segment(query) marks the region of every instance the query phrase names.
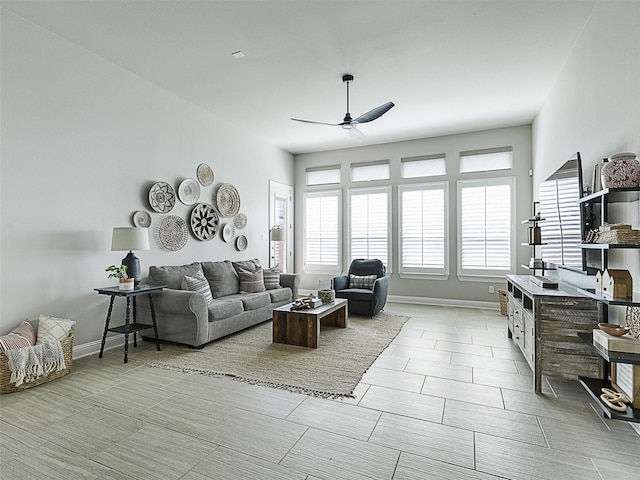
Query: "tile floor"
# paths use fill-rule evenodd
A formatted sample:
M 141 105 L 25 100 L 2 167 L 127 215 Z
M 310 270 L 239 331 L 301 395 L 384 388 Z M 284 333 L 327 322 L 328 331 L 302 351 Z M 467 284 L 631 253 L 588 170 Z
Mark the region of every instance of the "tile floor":
M 506 337 L 505 319 L 496 312 L 474 309 L 387 304 L 386 312 L 411 316 L 399 335 L 377 360 L 355 390 L 356 399 L 326 400 L 219 378 L 175 372 L 122 361 L 122 349 L 111 350 L 102 360 L 94 356 L 76 360 L 70 376 L 21 393 L 0 396 L 0 478 L 10 480 L 51 478 L 64 480 L 83 479 L 279 479 L 529 479 L 640 479 L 640 436 L 625 422 L 604 420 L 578 382 L 547 377 L 542 395 L 532 394 L 532 373 L 515 346 Z

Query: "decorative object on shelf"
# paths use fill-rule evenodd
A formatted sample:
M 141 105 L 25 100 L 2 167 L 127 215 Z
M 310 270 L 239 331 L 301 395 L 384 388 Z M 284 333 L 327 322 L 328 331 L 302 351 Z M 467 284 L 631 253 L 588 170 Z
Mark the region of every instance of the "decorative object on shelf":
M 178 187 L 178 197 L 181 202 L 186 205 L 191 205 L 195 204 L 198 200 L 200 195 L 200 187 L 197 181 L 191 178 L 187 178 L 180 183 Z
M 128 267 L 125 265 L 111 265 L 104 270 L 110 272 L 108 276 L 109 279 L 113 278 L 117 278 L 119 281 L 119 290 L 124 291 L 129 291 L 134 289 L 134 278 L 130 278 L 127 274 Z
M 627 412 L 627 406 L 625 402 L 629 401 L 626 395 L 611 390 L 607 388 L 602 388 L 602 393 L 600 397 L 604 404 L 610 408 L 617 411 L 623 412 Z
M 232 185 L 228 183 L 223 183 L 218 188 L 216 192 L 216 207 L 221 216 L 226 217 L 233 217 L 239 212 L 240 206 L 240 197 L 236 188 Z
M 135 250 L 150 250 L 149 236 L 147 228 L 129 227 L 113 227 L 111 251 L 129 251 L 128 255 L 122 260 L 121 264 L 127 266 L 127 275 L 134 280 L 135 287 L 141 282 L 142 275 L 139 258 L 132 252 Z
M 180 217 L 174 215 L 170 215 L 163 218 L 157 226 L 154 233 L 155 239 L 158 246 L 164 250 L 171 251 L 176 251 L 181 249 L 186 245 L 188 238 L 188 230 L 186 222 Z
M 247 223 L 247 218 L 245 214 L 243 213 L 238 213 L 234 218 L 234 223 L 236 228 L 239 229 L 243 229 L 246 227 Z
M 245 251 L 247 247 L 248 243 L 246 236 L 242 235 L 241 235 L 236 238 L 235 246 L 237 251 Z
M 190 224 L 192 232 L 197 239 L 205 241 L 210 240 L 216 236 L 220 227 L 219 220 L 219 216 L 211 204 L 201 203 L 194 207 L 190 216 Z
M 611 385 L 618 393 L 623 394 L 626 398 L 626 402 L 629 402 L 633 408 L 640 408 L 640 365 L 634 365 L 615 362 L 611 364 Z
M 230 222 L 224 225 L 222 233 L 222 237 L 223 241 L 227 242 L 231 242 L 235 236 L 235 226 Z
M 640 340 L 640 306 L 627 306 L 626 311 L 625 317 L 626 323 L 630 330 L 629 334 L 635 338 Z
M 593 332 L 593 344 L 601 346 L 610 352 L 614 352 L 635 353 L 640 354 L 640 342 L 627 333 L 608 333 L 604 330 L 600 329 L 595 329 Z M 611 325 L 612 329 L 615 329 L 616 332 L 628 332 L 628 327 L 621 327 L 617 325 Z
M 132 221 L 135 227 L 146 228 L 150 227 L 151 223 L 151 217 L 149 213 L 143 210 L 139 210 L 133 213 Z
M 608 158 L 606 158 L 600 163 L 596 163 L 593 168 L 593 173 L 591 189 L 592 193 L 595 193 L 602 190 L 603 186 L 602 185 L 602 175 L 601 171 L 604 164 L 608 162 Z
M 200 163 L 197 168 L 197 177 L 199 182 L 204 186 L 209 186 L 213 183 L 214 179 L 214 173 L 210 166 L 204 163 Z
M 632 278 L 628 270 L 616 269 L 605 269 L 602 275 L 602 295 L 615 298 L 632 298 L 633 294 L 633 285 Z
M 318 299 L 311 293 L 308 297 L 302 298 L 294 301 L 291 307 L 291 310 L 302 310 L 313 309 L 321 306 L 323 302 L 319 299 Z
M 636 187 L 640 186 L 640 163 L 636 158 L 636 154 L 631 152 L 625 152 L 612 155 L 609 157 L 609 161 L 603 165 L 601 170 L 602 184 L 604 188 L 613 188 Z
M 625 224 L 607 224 L 605 223 L 596 229 L 589 231 L 585 239 L 585 243 L 611 244 L 630 245 L 640 245 L 640 230 L 632 229 L 631 225 Z
M 176 196 L 174 188 L 169 184 L 165 182 L 156 182 L 150 189 L 148 197 L 151 208 L 158 213 L 167 213 L 171 211 L 175 204 L 175 198 Z
M 624 335 L 629 332 L 629 328 L 615 324 L 605 323 L 599 323 L 598 325 L 599 329 L 608 334 L 614 336 L 620 336 Z
M 318 296 L 322 302 L 322 304 L 330 304 L 335 303 L 335 291 L 332 289 L 326 289 L 322 290 L 318 290 Z

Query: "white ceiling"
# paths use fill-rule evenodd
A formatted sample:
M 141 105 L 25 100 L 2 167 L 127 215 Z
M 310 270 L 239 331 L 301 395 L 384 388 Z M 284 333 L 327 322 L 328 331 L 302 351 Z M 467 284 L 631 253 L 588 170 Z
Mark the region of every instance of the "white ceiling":
M 294 154 L 531 123 L 584 26 L 596 0 L 481 0 L 469 1 L 447 0 L 199 0 L 166 1 L 60 0 L 1 1 L 3 7 L 57 34 L 167 90 Z M 345 87 L 340 77 L 346 72 L 356 76 L 351 88 L 351 111 L 353 118 L 389 100 L 397 105 L 380 119 L 359 128 L 367 137 L 357 142 L 342 129 L 291 122 L 290 117 L 337 123 L 341 121 L 346 109 Z M 241 49 L 246 57 L 236 60 L 230 54 Z

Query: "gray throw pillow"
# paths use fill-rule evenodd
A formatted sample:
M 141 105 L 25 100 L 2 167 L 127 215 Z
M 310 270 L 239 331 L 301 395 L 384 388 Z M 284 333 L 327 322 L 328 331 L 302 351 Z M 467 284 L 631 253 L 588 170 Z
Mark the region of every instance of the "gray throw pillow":
M 263 278 L 263 271 L 261 267 L 252 272 L 245 270 L 239 267 L 236 268 L 240 281 L 240 293 L 256 293 L 265 291 L 265 286 Z
M 238 276 L 230 260 L 222 262 L 203 262 L 202 266 L 204 274 L 208 281 L 210 286 L 213 298 L 218 298 L 229 295 L 240 293 L 240 288 Z
M 351 274 L 350 277 L 350 281 L 349 288 L 368 289 L 373 289 L 373 285 L 377 277 L 375 274 L 371 275 L 360 276 Z
M 277 268 L 272 268 L 268 269 L 264 269 L 263 272 L 264 285 L 266 290 L 276 289 L 281 287 L 279 281 L 281 271 Z

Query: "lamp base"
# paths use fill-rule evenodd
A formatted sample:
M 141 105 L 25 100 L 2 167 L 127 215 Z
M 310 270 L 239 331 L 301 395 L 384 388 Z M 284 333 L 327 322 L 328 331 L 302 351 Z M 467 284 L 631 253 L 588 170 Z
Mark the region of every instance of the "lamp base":
M 134 286 L 137 287 L 141 280 L 141 272 L 140 261 L 131 250 L 126 257 L 122 261 L 122 265 L 127 265 L 127 274 L 129 277 L 134 279 Z

